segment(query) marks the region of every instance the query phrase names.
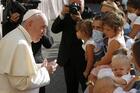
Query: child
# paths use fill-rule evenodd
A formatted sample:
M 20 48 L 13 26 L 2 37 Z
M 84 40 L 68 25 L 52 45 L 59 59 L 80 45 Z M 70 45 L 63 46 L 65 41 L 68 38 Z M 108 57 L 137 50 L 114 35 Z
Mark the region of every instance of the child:
M 132 13 L 136 13 L 136 15 L 137 15 L 135 19 L 132 23 L 132 30 L 129 34 L 130 37 L 134 39 L 136 39 L 140 38 L 140 0 L 129 0 L 129 3 L 133 4 L 132 5 L 132 7 L 130 6 L 133 10 L 134 9 L 136 10 L 132 11 Z M 134 7 L 133 8 L 133 6 L 134 6 Z
M 125 87 L 131 79 L 132 78 L 130 74 L 131 67 L 129 57 L 128 59 L 127 55 L 118 54 L 114 56 L 113 56 L 111 64 L 111 68 L 113 72 L 115 77 L 113 77 L 113 80 L 118 84 L 120 85 L 118 86 Z
M 137 17 L 136 10 L 137 10 L 137 6 L 140 4 L 136 2 L 138 1 L 134 0 L 128 0 L 127 5 L 127 9 L 128 13 L 127 18 L 128 16 L 128 20 L 130 20 L 130 22 L 131 26 L 132 26 Z
M 122 47 L 126 47 L 123 33 L 124 19 L 122 15 L 115 12 L 107 12 L 104 16 L 102 20 L 103 22 L 103 31 L 106 37 L 108 37 L 108 42 L 107 51 L 105 55 L 105 57 L 104 55 L 100 61 L 96 62 L 95 67 L 97 66 L 104 65 L 109 65 L 111 63 L 112 53 L 118 49 Z
M 105 78 L 98 79 L 95 83 L 95 84 L 94 88 L 93 93 L 139 93 L 136 89 L 132 89 L 129 91 L 123 91 L 125 90 L 121 87 L 117 87 L 114 82 L 114 80 L 110 77 L 103 77 Z
M 126 57 L 128 56 L 124 54 L 126 53 L 123 49 L 122 51 L 118 51 L 118 54 L 115 54 L 112 58 L 111 66 L 107 65 L 105 65 L 101 67 L 101 66 L 97 68 L 92 70 L 89 76 L 89 81 L 92 82 L 90 81 L 95 82 L 96 80 L 97 79 L 102 78 L 108 76 L 112 78 L 116 84 L 117 85 L 121 87 L 125 87 L 131 79 L 130 70 L 131 66 L 130 65 L 130 61 L 128 57 Z M 92 91 L 94 86 L 89 86 L 89 90 L 90 92 L 88 93 L 92 93 Z
M 85 51 L 85 57 L 87 61 L 86 69 L 85 70 L 83 74 L 84 74 L 85 78 L 87 78 L 93 66 L 94 58 L 94 52 L 93 51 L 97 48 L 95 47 L 96 45 L 92 38 L 92 20 L 81 20 L 83 21 L 79 21 L 76 25 L 76 29 L 77 33 L 76 31 L 77 38 L 83 40 L 83 42 L 84 42 L 82 46 Z
M 117 13 L 113 12 L 107 12 L 104 16 L 102 20 L 103 22 L 103 31 L 105 35 L 105 36 L 109 38 L 108 41 L 107 51 L 105 55 L 105 56 L 102 57 L 100 61 L 96 62 L 94 66 L 96 67 L 94 69 L 93 67 L 94 74 L 95 72 L 97 76 L 97 74 L 99 70 L 100 69 L 106 67 L 106 65 L 110 65 L 112 56 L 113 54 L 113 52 L 122 47 L 126 47 L 124 38 L 123 33 L 124 20 L 123 16 Z M 89 76 L 89 81 L 92 80 L 96 80 L 96 76 L 93 75 L 94 76 Z M 89 87 L 90 92 L 92 89 L 92 85 L 90 89 Z

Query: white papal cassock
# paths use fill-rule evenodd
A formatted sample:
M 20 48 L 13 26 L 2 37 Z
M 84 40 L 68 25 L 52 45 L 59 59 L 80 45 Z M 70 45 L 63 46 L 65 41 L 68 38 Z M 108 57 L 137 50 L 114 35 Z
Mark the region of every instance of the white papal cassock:
M 31 47 L 31 43 L 32 41 L 29 34 L 28 33 L 22 26 L 18 26 L 16 29 L 7 34 L 4 38 L 0 40 L 0 93 L 38 93 L 40 87 L 50 83 L 50 78 L 48 72 L 45 67 L 39 67 L 35 62 L 32 51 Z

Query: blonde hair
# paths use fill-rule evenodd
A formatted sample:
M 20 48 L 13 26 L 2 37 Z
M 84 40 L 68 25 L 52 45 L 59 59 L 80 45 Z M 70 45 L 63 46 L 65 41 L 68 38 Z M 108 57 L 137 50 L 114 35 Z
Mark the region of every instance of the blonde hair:
M 116 3 L 112 1 L 103 1 L 101 5 L 101 7 L 104 6 L 111 8 L 113 11 L 118 11 L 119 9 Z
M 128 55 L 128 51 L 129 52 L 127 48 L 120 48 L 116 50 L 113 52 L 113 55 L 121 54 L 126 55 Z
M 88 36 L 89 34 L 89 37 L 92 37 L 92 28 L 93 30 L 92 26 L 92 22 L 94 22 L 90 19 L 84 19 L 86 20 L 82 20 L 78 22 L 77 21 L 76 28 L 77 32 L 79 29 L 81 32 L 85 32 Z
M 119 13 L 118 12 L 110 11 L 106 13 L 105 14 L 102 19 L 103 23 L 104 26 L 104 24 L 107 25 L 116 31 L 118 31 L 120 29 L 121 30 L 123 28 L 125 21 L 124 17 Z
M 131 65 L 130 58 L 129 60 L 128 56 L 120 53 L 121 54 L 117 54 L 112 57 L 112 60 L 111 65 L 115 63 L 116 64 L 121 64 L 127 66 L 129 68 Z

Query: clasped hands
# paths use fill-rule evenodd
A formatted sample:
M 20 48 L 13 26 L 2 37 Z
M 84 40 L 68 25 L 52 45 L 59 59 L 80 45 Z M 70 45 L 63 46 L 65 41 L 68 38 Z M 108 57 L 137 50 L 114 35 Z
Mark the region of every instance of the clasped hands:
M 47 61 L 47 59 L 44 59 L 42 66 L 42 67 L 46 67 L 47 71 L 48 69 L 49 74 L 53 74 L 55 72 L 58 65 L 56 62 L 57 60 L 56 59 L 50 62 Z

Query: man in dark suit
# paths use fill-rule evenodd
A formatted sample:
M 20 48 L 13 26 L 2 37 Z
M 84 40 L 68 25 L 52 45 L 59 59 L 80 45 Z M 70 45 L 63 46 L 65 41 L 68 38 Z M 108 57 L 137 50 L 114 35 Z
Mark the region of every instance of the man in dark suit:
M 62 36 L 61 41 L 59 48 L 58 59 L 57 57 L 57 62 L 59 65 L 64 67 L 64 72 L 67 89 L 67 93 L 78 93 L 78 91 L 79 81 L 81 84 L 83 92 L 84 91 L 86 87 L 86 80 L 83 75 L 83 71 L 85 70 L 86 64 L 84 51 L 82 48 L 82 41 L 77 39 L 76 34 L 76 28 L 75 30 L 76 22 L 78 21 L 83 19 L 81 18 L 85 18 L 93 16 L 92 15 L 91 11 L 89 12 L 87 7 L 86 9 L 88 10 L 84 11 L 84 0 L 69 0 L 69 5 L 64 5 L 64 7 L 60 15 L 57 17 L 52 25 L 52 27 L 51 29 L 53 33 L 57 33 L 62 32 Z M 74 4 L 76 5 L 75 8 L 77 8 L 77 11 L 72 10 Z

